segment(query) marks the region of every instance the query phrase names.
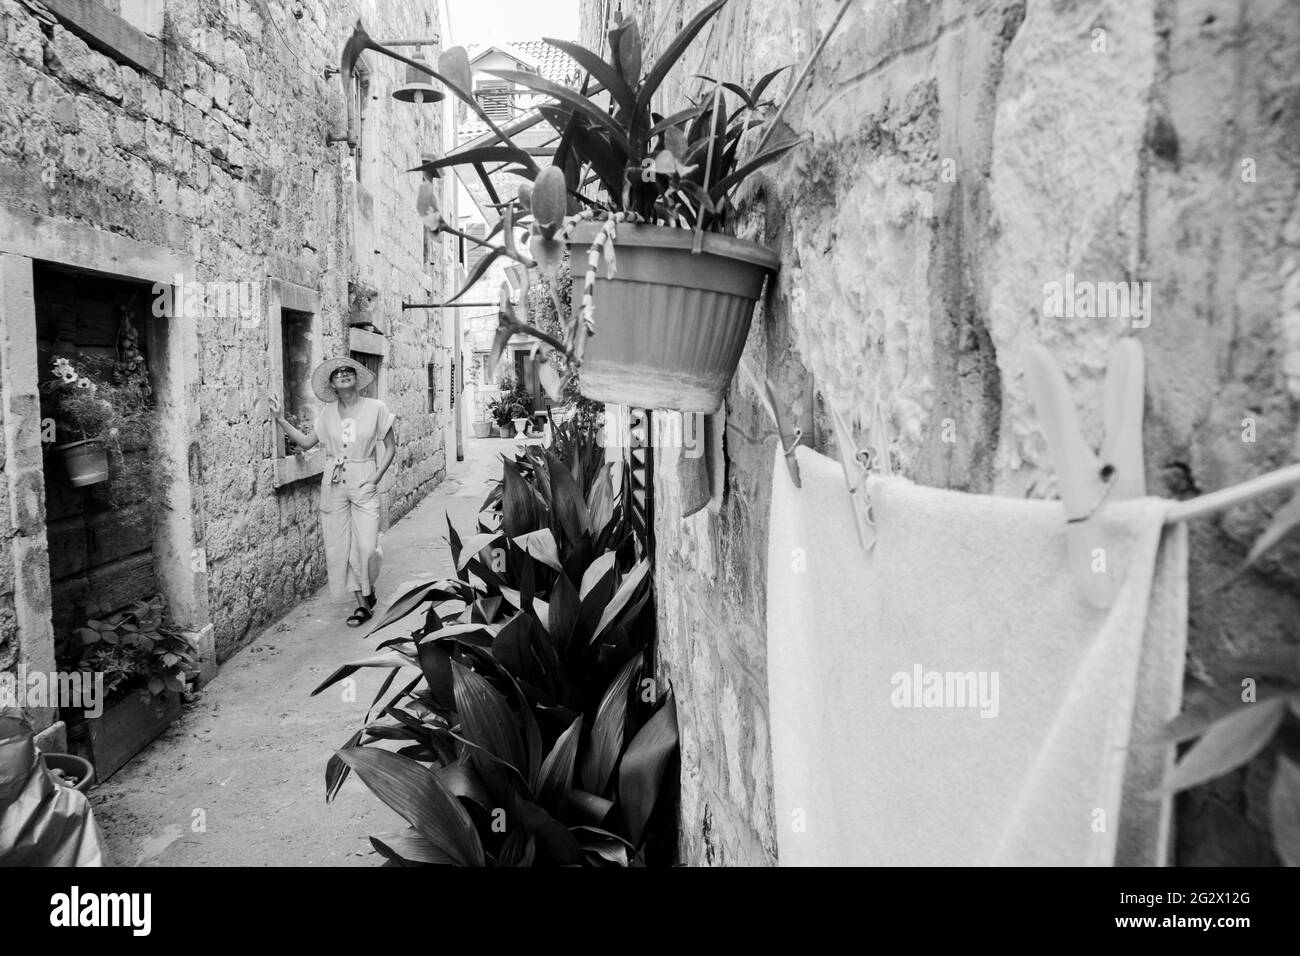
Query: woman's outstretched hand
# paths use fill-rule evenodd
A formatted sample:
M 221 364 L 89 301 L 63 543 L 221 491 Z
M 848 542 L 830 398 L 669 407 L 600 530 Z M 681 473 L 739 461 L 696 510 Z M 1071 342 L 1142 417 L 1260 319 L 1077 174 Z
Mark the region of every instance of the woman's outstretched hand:
M 280 422 L 282 415 L 282 409 L 280 401 L 276 395 L 268 395 L 268 404 L 274 421 Z

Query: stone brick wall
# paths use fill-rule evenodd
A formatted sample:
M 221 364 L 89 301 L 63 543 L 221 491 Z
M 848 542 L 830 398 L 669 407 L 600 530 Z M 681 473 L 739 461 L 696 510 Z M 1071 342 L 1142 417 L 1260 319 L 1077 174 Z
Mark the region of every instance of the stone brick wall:
M 979 3 L 868 0 L 852 5 L 785 121 L 809 141 L 748 189 L 740 233 L 780 249 L 783 270 L 756 315 L 746 357 L 796 407 L 810 372 L 816 393 L 816 446 L 831 452 L 826 403 L 866 422 L 877 385 L 898 445 L 896 466 L 919 483 L 1002 495 L 1051 494 L 1052 474 L 1017 357 L 1030 342 L 1051 347 L 1071 381 L 1089 438 L 1100 441 L 1101 389 L 1109 344 L 1124 333 L 1139 336 L 1147 355 L 1146 479 L 1150 493 L 1179 497 L 1212 491 L 1295 459 L 1300 389 L 1300 84 L 1300 9 L 1294 3 L 1148 0 L 991 0 Z M 775 863 L 764 649 L 765 560 L 772 438 L 751 390 L 734 383 L 729 398 L 727 495 L 722 513 L 682 520 L 673 468 L 660 466 L 655 483 L 661 667 L 677 688 L 682 729 L 681 855 L 689 863 Z M 1244 653 L 1295 650 L 1300 548 L 1294 542 L 1224 590 L 1213 589 L 1235 568 L 1284 497 L 1273 496 L 1194 525 L 1187 680 L 1217 687 L 1237 686 Z M 779 4 L 731 3 L 663 88 L 664 104 L 693 89 L 695 72 L 751 83 L 776 66 L 803 63 L 840 5 L 836 0 L 794 0 Z M 1265 824 L 1273 755 L 1268 751 L 1241 771 L 1179 799 L 1177 861 L 1184 864 L 1274 863 Z M 1068 321 L 1043 315 L 1044 285 L 1069 274 L 1095 281 L 1151 281 L 1153 308 L 1149 326 L 1133 330 L 1124 318 Z M 704 0 L 583 0 L 583 43 L 599 49 L 610 12 L 635 12 L 657 52 Z M 779 101 L 789 81 L 788 73 L 772 87 Z M 956 442 L 941 439 L 947 418 Z M 1242 441 L 1249 420 L 1256 440 Z
M 14 570 L 10 556 L 12 535 L 8 481 L 0 481 L 0 671 L 11 671 L 17 663 L 19 646 L 14 604 Z M 4 403 L 0 401 L 0 475 L 5 472 L 7 464 L 7 443 L 4 439 Z
M 405 67 L 369 53 L 370 90 L 360 182 L 347 144 L 327 143 L 327 134 L 343 134 L 345 101 L 339 77 L 322 72 L 337 67 L 343 44 L 360 17 L 374 38 L 437 36 L 437 4 L 403 0 L 288 4 L 241 0 L 165 3 L 163 77 L 156 77 L 94 50 L 34 3 L 3 0 L 0 21 L 0 206 L 92 226 L 193 256 L 199 281 L 282 280 L 319 292 L 323 355 L 348 353 L 348 321 L 371 320 L 388 335 L 381 397 L 398 416 L 400 449 L 380 491 L 386 499 L 385 526 L 409 510 L 444 476 L 449 417 L 426 407 L 426 365 L 435 361 L 445 370 L 448 341 L 439 312 L 401 311 L 403 300 L 428 301 L 444 293 L 450 253 L 441 239 L 426 265 L 423 229 L 414 209 L 419 176 L 407 172 L 426 153 L 444 150 L 441 105 L 419 107 L 393 100 L 390 92 L 405 81 Z M 264 398 L 271 383 L 268 324 L 205 316 L 198 319 L 197 439 L 180 468 L 194 484 L 208 571 L 207 590 L 220 660 L 325 581 L 317 507 L 319 477 L 273 488 L 273 429 Z M 0 556 L 0 629 L 9 572 Z

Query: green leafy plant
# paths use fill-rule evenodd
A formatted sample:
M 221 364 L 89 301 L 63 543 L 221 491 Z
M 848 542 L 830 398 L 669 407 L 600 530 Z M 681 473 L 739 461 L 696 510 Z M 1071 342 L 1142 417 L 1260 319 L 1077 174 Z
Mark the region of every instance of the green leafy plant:
M 364 666 L 391 669 L 371 711 L 403 672 L 408 682 L 379 712 L 388 719 L 370 722 L 335 755 L 326 770 L 327 800 L 351 771 L 412 825 L 409 831 L 372 837 L 373 846 L 393 864 L 527 865 L 536 864 L 638 865 L 644 862 L 647 829 L 678 741 L 672 691 L 658 694 L 647 663 L 653 635 L 653 605 L 648 560 L 637 557 L 629 526 L 605 471 L 584 499 L 571 466 L 533 445 L 514 461 L 505 459 L 502 483 L 486 499 L 477 532 L 463 541 L 449 523 L 449 539 L 458 577 L 417 586 L 394 602 L 373 632 L 413 620 L 414 630 L 380 643 L 382 653 L 343 665 L 317 689 L 318 693 Z M 402 743 L 396 753 L 370 746 L 379 741 Z
M 52 377 L 41 385 L 41 391 L 52 399 L 56 411 L 55 426 L 59 441 L 96 440 L 109 449 L 137 446 L 151 437 L 151 389 L 142 359 L 118 361 L 102 356 L 76 355 L 55 357 L 51 364 Z
M 1279 687 L 1264 687 L 1256 700 L 1254 694 L 1202 694 L 1193 698 L 1182 715 L 1170 723 L 1155 742 L 1167 744 L 1197 740 L 1179 759 L 1164 785 L 1166 792 L 1179 792 L 1221 777 L 1245 765 L 1276 740 L 1280 748 L 1270 797 L 1269 814 L 1275 850 L 1286 866 L 1300 866 L 1300 754 L 1288 740 L 1295 741 L 1294 733 L 1285 733 L 1285 727 L 1300 727 L 1300 691 Z M 1300 675 L 1294 650 L 1284 665 L 1292 684 Z
M 1293 647 L 1275 652 L 1236 658 L 1233 668 L 1243 675 L 1257 675 L 1242 679 L 1242 688 L 1216 692 L 1202 689 L 1189 695 L 1182 714 L 1169 723 L 1153 743 L 1169 745 L 1196 741 L 1180 758 L 1163 786 L 1167 792 L 1181 792 L 1229 774 L 1253 760 L 1272 744 L 1277 748 L 1276 766 L 1269 796 L 1269 819 L 1275 851 L 1285 866 L 1300 866 L 1300 747 L 1296 746 L 1300 724 L 1300 655 Z M 1237 573 L 1224 582 L 1224 586 L 1257 562 L 1268 551 L 1278 545 L 1300 525 L 1300 493 L 1280 508 L 1255 542 Z
M 165 622 L 165 599 L 158 595 L 145 601 L 137 601 L 125 610 L 106 615 L 94 601 L 83 604 L 86 621 L 56 648 L 61 666 L 104 675 L 104 689 L 109 702 L 119 700 L 135 689 L 142 701 L 160 713 L 166 710 L 170 694 L 184 693 L 186 674 L 198 668 L 197 650 L 183 633 Z
M 489 72 L 548 98 L 537 110 L 561 135 L 551 165 L 544 169 L 487 116 L 473 94 L 467 54 L 457 46 L 444 51 L 435 70 L 374 43 L 359 23 L 343 52 L 342 67 L 345 89 L 360 53 L 369 48 L 429 73 L 474 110 L 498 138 L 499 144 L 461 151 L 416 167 L 425 177 L 417 207 L 427 227 L 463 237 L 487 249 L 451 303 L 479 281 L 499 258 L 512 259 L 516 284 L 525 290 L 521 302 L 528 309 L 528 270 L 554 276 L 564 260 L 566 236 L 581 219 L 607 221 L 595 248 L 611 258 L 614 222 L 648 223 L 723 233 L 734 229 L 734 194 L 749 178 L 802 142 L 790 140 L 742 160 L 742 141 L 775 111 L 763 95 L 781 70 L 770 72 L 748 90 L 737 84 L 703 78 L 713 85 L 697 98 L 661 114 L 651 107 L 656 93 L 706 24 L 722 10 L 728 0 L 714 0 L 692 18 L 643 71 L 643 43 L 636 20 L 623 17 L 608 34 L 609 61 L 578 44 L 548 38 L 546 42 L 572 57 L 588 74 L 581 92 L 532 73 L 505 70 Z M 525 180 L 514 198 L 498 204 L 501 220 L 485 240 L 466 236 L 442 220 L 430 179 L 449 166 L 501 163 L 505 172 Z M 560 400 L 563 383 L 549 358 L 553 350 L 564 357 L 567 368 L 580 368 L 586 335 L 592 331 L 591 310 L 567 308 L 552 294 L 562 332 L 556 335 L 517 315 L 507 287 L 502 284 L 498 328 L 489 359 L 494 368 L 511 336 L 523 333 L 541 343 L 534 357 L 548 395 Z M 499 229 L 502 242 L 491 242 Z
M 601 479 L 601 475 L 607 468 L 603 438 L 603 419 L 596 414 L 585 415 L 580 413 L 559 421 L 551 414 L 552 436 L 550 450 L 562 463 L 569 467 L 584 492 Z
M 514 419 L 531 417 L 532 396 L 522 382 L 510 387 L 509 391 L 497 398 L 492 399 L 488 404 L 488 411 L 494 422 L 503 428 L 511 427 Z
M 534 324 L 541 330 L 557 338 L 564 335 L 562 315 L 567 316 L 571 308 L 572 285 L 569 265 L 566 258 L 554 275 L 541 275 L 529 287 L 529 309 L 534 318 Z M 575 416 L 584 426 L 603 417 L 603 404 L 588 399 L 580 393 L 580 368 L 568 362 L 560 352 L 552 350 L 549 354 L 548 361 L 562 382 L 559 394 L 563 414 Z
M 635 18 L 622 17 L 608 33 L 609 61 L 575 43 L 545 37 L 545 42 L 571 56 L 589 75 L 583 90 L 575 90 L 534 73 L 506 70 L 487 72 L 549 98 L 538 110 L 562 136 L 551 165 L 562 173 L 559 207 L 554 201 L 558 194 L 546 193 L 531 205 L 538 236 L 583 206 L 604 214 L 624 213 L 642 220 L 722 232 L 730 225 L 731 196 L 746 179 L 802 142 L 791 140 L 740 163 L 740 142 L 745 133 L 762 125 L 773 104 L 763 98 L 769 86 L 786 66 L 767 74 L 748 90 L 736 83 L 701 77 L 711 85 L 698 97 L 666 115 L 653 111 L 652 99 L 703 28 L 722 10 L 728 0 L 715 0 L 693 17 L 643 72 L 643 41 Z M 535 184 L 544 172 L 508 135 L 497 129 L 501 144 L 431 161 L 417 168 L 431 174 L 449 166 L 490 161 L 515 164 L 505 170 Z M 440 77 L 463 99 L 472 97 L 447 77 Z M 599 188 L 594 198 L 581 190 L 594 183 Z

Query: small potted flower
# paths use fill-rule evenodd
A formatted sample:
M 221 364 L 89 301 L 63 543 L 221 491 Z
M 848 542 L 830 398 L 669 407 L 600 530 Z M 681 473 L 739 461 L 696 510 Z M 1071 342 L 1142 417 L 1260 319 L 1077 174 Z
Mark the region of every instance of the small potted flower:
M 91 377 L 80 373 L 68 357 L 57 357 L 52 364 L 53 378 L 42 386 L 42 390 L 53 397 L 57 405 L 56 434 L 60 437 L 78 435 L 77 440 L 58 442 L 53 448 L 62 455 L 69 479 L 73 486 L 82 487 L 105 481 L 108 477 L 108 452 L 99 439 L 116 437 L 113 424 L 114 412 L 112 403 L 99 395 L 99 386 Z
M 51 378 L 41 385 L 41 390 L 53 403 L 56 450 L 62 455 L 70 482 L 75 487 L 88 486 L 108 480 L 110 457 L 120 462 L 123 448 L 147 443 L 151 439 L 153 422 L 152 392 L 144 357 L 137 347 L 137 333 L 125 317 L 116 358 L 93 355 L 56 356 L 51 362 Z

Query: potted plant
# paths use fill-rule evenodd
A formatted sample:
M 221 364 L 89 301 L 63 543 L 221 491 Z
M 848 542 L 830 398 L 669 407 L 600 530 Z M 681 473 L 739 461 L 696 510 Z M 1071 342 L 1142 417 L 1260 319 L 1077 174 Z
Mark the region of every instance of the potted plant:
M 490 420 L 474 421 L 472 424 L 473 433 L 476 438 L 484 438 L 489 437 L 493 423 Z
M 77 670 L 103 677 L 103 712 L 100 716 L 70 715 L 72 724 L 84 723 L 83 732 L 102 780 L 110 776 L 172 723 L 180 712 L 188 674 L 198 669 L 198 652 L 183 632 L 166 622 L 165 600 L 160 594 L 111 615 L 92 601 L 82 604 L 86 622 L 55 644 L 61 670 Z
M 502 386 L 505 390 L 502 395 L 489 401 L 488 408 L 500 430 L 496 437 L 509 437 L 510 433 L 507 429 L 513 425 L 516 436 L 522 436 L 531 416 L 531 405 L 532 397 L 523 382 L 515 383 L 507 378 Z
M 717 81 L 697 100 L 659 114 L 650 107 L 654 94 L 696 36 L 728 0 L 716 0 L 694 16 L 642 74 L 642 43 L 635 19 L 622 19 L 609 34 L 610 62 L 577 44 L 547 39 L 583 67 L 599 88 L 588 95 L 527 72 L 488 71 L 552 99 L 538 110 L 563 134 L 551 166 L 544 170 L 493 123 L 487 123 L 502 143 L 431 161 L 417 168 L 429 175 L 445 166 L 490 161 L 516 164 L 508 169 L 527 180 L 518 197 L 502 205 L 502 244 L 472 240 L 489 248 L 454 301 L 502 255 L 518 263 L 517 279 L 526 286 L 530 267 L 554 275 L 568 245 L 571 254 L 587 252 L 587 270 L 573 272 L 575 302 L 581 285 L 582 306 L 564 315 L 564 337 L 550 335 L 519 319 L 507 291 L 501 294 L 498 331 L 490 360 L 494 365 L 512 335 L 524 332 L 563 354 L 572 367 L 581 367 L 580 388 L 592 400 L 709 413 L 718 409 L 739 360 L 758 296 L 780 260 L 772 249 L 735 237 L 733 194 L 750 176 L 800 143 L 798 139 L 767 149 L 762 137 L 749 160 L 741 162 L 742 137 L 764 123 L 767 107 L 762 94 L 780 70 L 765 75 L 751 90 Z M 438 72 L 425 68 L 481 115 L 457 47 L 440 56 Z M 345 83 L 359 52 L 369 47 L 421 69 L 417 64 L 374 43 L 359 26 L 344 55 Z M 428 226 L 454 232 L 437 214 L 431 188 L 422 190 L 420 209 Z M 548 393 L 559 399 L 559 375 L 547 375 L 549 348 L 534 353 Z M 530 227 L 527 243 L 514 233 L 525 222 Z M 583 193 L 588 183 L 598 186 L 598 196 Z
M 99 385 L 90 377 L 81 373 L 68 357 L 58 357 L 52 363 L 53 378 L 42 385 L 42 391 L 53 397 L 56 404 L 55 434 L 61 437 L 80 436 L 74 440 L 57 442 L 53 448 L 61 453 L 71 485 L 82 487 L 108 480 L 108 454 L 99 437 L 116 437 L 110 431 L 114 408 L 106 397 L 99 395 Z
M 491 437 L 503 437 L 503 427 L 509 420 L 508 403 L 505 396 L 500 396 L 491 400 L 488 405 L 488 412 L 492 419 Z
M 513 460 L 505 459 L 502 480 L 482 505 L 477 534 L 463 540 L 449 524 L 449 538 L 458 578 L 421 584 L 394 602 L 375 630 L 406 620 L 409 634 L 384 640 L 385 653 L 341 666 L 313 692 L 317 694 L 363 667 L 413 667 L 421 673 L 383 707 L 382 716 L 356 733 L 330 761 L 326 773 L 327 800 L 333 798 L 351 771 L 412 825 L 412 829 L 370 838 L 377 851 L 392 864 L 636 866 L 671 854 L 672 840 L 659 841 L 655 820 L 671 826 L 670 801 L 660 799 L 671 788 L 678 736 L 673 692 L 653 681 L 650 660 L 654 624 L 652 575 L 592 433 L 574 430 L 549 451 L 530 444 Z M 396 753 L 370 744 L 403 744 Z
M 152 392 L 145 363 L 132 338 L 117 359 L 90 355 L 60 356 L 52 359 L 50 380 L 42 384 L 41 391 L 54 402 L 55 449 L 62 454 L 69 480 L 74 487 L 83 487 L 105 481 L 110 477 L 110 457 L 121 467 L 123 448 L 147 444 L 151 436 L 153 410 L 149 400 Z

